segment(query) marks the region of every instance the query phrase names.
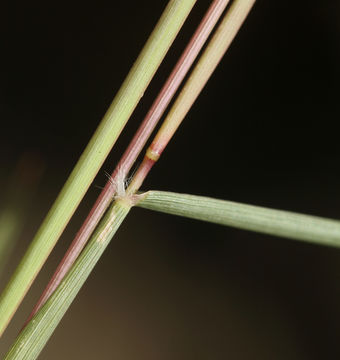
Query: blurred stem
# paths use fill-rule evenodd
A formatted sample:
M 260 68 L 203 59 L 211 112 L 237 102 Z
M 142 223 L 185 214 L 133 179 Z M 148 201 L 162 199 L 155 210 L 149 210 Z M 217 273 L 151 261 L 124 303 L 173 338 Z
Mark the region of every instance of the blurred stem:
M 35 194 L 44 169 L 44 165 L 39 154 L 32 152 L 25 152 L 20 158 L 14 169 L 13 174 L 9 177 L 8 184 L 4 191 L 4 199 L 2 202 L 2 208 L 0 214 L 0 276 L 1 276 L 16 245 L 23 228 L 24 223 L 27 216 L 28 209 Z
M 141 201 L 137 203 L 137 206 L 152 210 L 163 212 L 168 214 L 172 214 L 238 228 L 292 239 L 305 241 L 327 246 L 340 247 L 340 221 L 313 216 L 249 205 L 224 200 L 220 200 L 207 197 L 160 191 L 150 191 L 144 193 Z
M 0 217 L 0 276 L 2 275 L 5 268 L 14 249 L 22 229 L 22 217 L 16 211 L 12 211 L 12 209 L 6 209 L 1 212 Z
M 64 229 L 95 176 L 136 106 L 174 39 L 195 2 L 194 0 L 170 0 L 163 14 L 112 103 L 96 131 L 64 186 L 15 272 L 0 298 L 0 335 L 2 334 L 13 315 Z
M 167 107 L 203 46 L 212 30 L 228 4 L 229 0 L 214 0 L 208 10 L 174 68 L 151 107 L 129 145 L 112 174 L 110 179 L 105 186 L 95 203 L 89 214 L 75 237 L 40 298 L 26 322 L 36 313 L 56 288 L 82 250 L 110 203 L 115 193 L 116 189 L 117 177 L 125 178 L 145 145 L 148 139 Z

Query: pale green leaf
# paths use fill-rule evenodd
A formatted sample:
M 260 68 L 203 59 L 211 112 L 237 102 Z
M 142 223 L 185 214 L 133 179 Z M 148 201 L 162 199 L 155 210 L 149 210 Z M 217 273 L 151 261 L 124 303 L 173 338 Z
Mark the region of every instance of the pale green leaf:
M 136 205 L 145 208 L 157 211 L 234 227 L 287 238 L 306 241 L 324 245 L 340 247 L 340 221 L 313 216 L 278 210 L 223 200 L 200 196 L 160 191 L 149 191 L 143 195 L 142 200 Z

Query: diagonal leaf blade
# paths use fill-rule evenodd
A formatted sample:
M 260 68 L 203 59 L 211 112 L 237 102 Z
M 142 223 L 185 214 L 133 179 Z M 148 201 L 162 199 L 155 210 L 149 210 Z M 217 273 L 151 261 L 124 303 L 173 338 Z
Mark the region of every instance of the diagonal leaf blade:
M 250 205 L 200 196 L 161 191 L 147 191 L 143 196 L 141 201 L 137 203 L 137 206 L 148 209 L 195 219 L 262 233 L 303 241 L 311 242 L 316 244 L 336 247 L 340 247 L 340 221 L 319 217 L 285 211 Z

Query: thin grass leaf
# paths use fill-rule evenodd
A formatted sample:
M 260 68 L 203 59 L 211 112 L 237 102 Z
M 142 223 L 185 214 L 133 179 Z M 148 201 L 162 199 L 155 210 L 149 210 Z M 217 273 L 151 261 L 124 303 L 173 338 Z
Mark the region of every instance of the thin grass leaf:
M 262 233 L 293 239 L 305 241 L 327 246 L 340 247 L 340 221 L 313 216 L 249 205 L 223 200 L 200 196 L 160 191 L 149 191 L 143 195 L 143 199 L 137 203 L 137 206 L 148 209 L 195 219 Z
M 171 0 L 168 5 L 137 60 L 130 71 L 127 77 L 96 131 L 75 167 L 28 249 L 22 260 L 0 298 L 0 335 L 2 334 L 21 301 L 50 253 L 105 159 L 144 92 L 174 39 L 194 4 L 196 0 Z

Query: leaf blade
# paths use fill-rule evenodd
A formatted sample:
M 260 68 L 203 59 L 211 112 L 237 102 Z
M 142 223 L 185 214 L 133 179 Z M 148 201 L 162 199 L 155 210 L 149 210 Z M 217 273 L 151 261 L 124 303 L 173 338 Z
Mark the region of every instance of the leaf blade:
M 137 203 L 137 206 L 148 209 L 214 223 L 267 234 L 329 246 L 340 247 L 340 221 L 314 216 L 250 205 L 229 201 L 200 196 L 161 191 L 149 191 L 142 196 L 142 200 Z

